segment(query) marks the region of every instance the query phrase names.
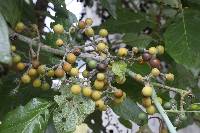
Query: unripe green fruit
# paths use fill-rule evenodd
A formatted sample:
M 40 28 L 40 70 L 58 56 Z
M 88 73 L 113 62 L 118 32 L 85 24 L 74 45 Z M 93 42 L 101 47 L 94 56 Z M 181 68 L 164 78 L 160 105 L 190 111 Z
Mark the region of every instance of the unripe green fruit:
M 91 98 L 95 101 L 99 100 L 101 97 L 102 93 L 100 91 L 96 91 L 96 90 L 92 92 Z
M 146 113 L 141 112 L 140 114 L 139 112 L 138 118 L 141 120 L 147 120 L 148 117 L 147 117 Z
M 33 68 L 30 68 L 28 71 L 28 75 L 32 77 L 35 77 L 37 74 L 37 70 Z
M 33 87 L 37 88 L 41 87 L 42 83 L 40 79 L 35 79 L 33 82 Z
M 80 71 L 76 68 L 72 68 L 70 72 L 70 75 L 73 76 L 78 76 L 79 72 Z
M 157 54 L 157 49 L 154 47 L 150 47 L 148 51 L 151 55 L 153 55 Z
M 104 86 L 104 82 L 103 81 L 95 80 L 94 85 L 94 87 L 98 90 L 104 89 L 103 88 Z
M 85 78 L 89 77 L 89 72 L 86 70 L 85 70 L 82 72 L 82 76 Z
M 42 75 L 45 74 L 46 70 L 46 66 L 44 65 L 40 65 L 37 70 L 38 73 Z
M 53 71 L 52 69 L 48 71 L 47 74 L 48 77 L 53 77 L 55 73 L 54 70 Z
M 129 51 L 125 48 L 119 48 L 118 52 L 118 56 L 122 57 L 127 56 L 128 52 Z
M 13 63 L 17 63 L 21 61 L 21 56 L 17 55 L 15 55 L 12 59 Z
M 81 89 L 80 85 L 72 85 L 72 87 L 70 89 L 72 93 L 76 95 L 81 93 Z
M 108 35 L 108 31 L 105 29 L 100 29 L 99 34 L 101 37 L 106 37 Z
M 21 79 L 22 83 L 26 83 L 24 84 L 30 83 L 31 79 L 29 75 L 25 74 L 21 77 Z
M 165 76 L 166 80 L 171 81 L 175 80 L 174 79 L 174 75 L 171 73 L 167 73 L 169 74 L 165 74 Z
M 162 45 L 158 45 L 156 48 L 158 52 L 158 54 L 161 54 L 159 55 L 164 54 L 165 49 L 164 48 Z
M 66 62 L 66 63 L 63 64 L 63 70 L 66 72 L 70 72 L 72 68 L 72 65 Z
M 43 91 L 49 90 L 50 89 L 50 85 L 46 82 L 47 83 L 43 83 L 41 87 Z
M 146 97 L 142 98 L 142 104 L 144 107 L 148 107 L 151 106 L 152 102 L 150 97 Z
M 153 91 L 152 87 L 148 86 L 145 86 L 142 90 L 142 95 L 146 97 L 150 97 L 151 96 Z
M 62 39 L 57 39 L 56 42 L 56 46 L 61 47 L 64 43 Z
M 105 78 L 105 74 L 103 73 L 98 73 L 97 76 L 97 80 L 104 80 Z
M 60 34 L 64 33 L 64 30 L 63 25 L 59 24 L 55 24 L 57 25 L 54 25 L 53 29 L 55 33 Z
M 156 110 L 155 106 L 153 105 L 152 105 L 148 107 L 147 106 L 146 110 L 149 115 L 151 115 L 155 114 Z
M 88 63 L 88 67 L 91 69 L 93 69 L 97 67 L 97 62 L 94 60 L 90 60 Z
M 18 70 L 22 71 L 23 69 L 24 71 L 25 65 L 25 64 L 21 62 L 17 63 L 17 66 L 16 66 Z
M 166 102 L 165 104 L 164 102 L 164 108 L 167 109 L 171 109 L 172 108 L 172 104 L 170 102 Z
M 160 71 L 156 68 L 153 68 L 151 72 L 152 75 L 156 77 L 160 75 Z
M 68 53 L 66 58 L 67 62 L 70 62 L 68 63 L 72 64 L 76 62 L 76 57 L 73 53 L 69 53 L 69 55 Z
M 181 114 L 180 113 L 179 118 L 181 121 L 186 121 L 187 120 L 187 116 L 185 114 Z
M 83 21 L 79 21 L 78 26 L 80 29 L 84 29 L 86 27 L 86 23 Z
M 87 28 L 85 31 L 85 35 L 88 37 L 90 37 L 94 36 L 94 30 L 91 28 Z
M 97 44 L 97 50 L 100 51 L 104 51 L 106 48 L 106 44 L 101 42 Z
M 92 93 L 92 89 L 89 87 L 84 87 L 82 90 L 82 94 L 87 97 L 90 97 Z
M 85 22 L 86 24 L 86 25 L 90 26 L 94 23 L 93 22 L 92 18 L 86 18 Z

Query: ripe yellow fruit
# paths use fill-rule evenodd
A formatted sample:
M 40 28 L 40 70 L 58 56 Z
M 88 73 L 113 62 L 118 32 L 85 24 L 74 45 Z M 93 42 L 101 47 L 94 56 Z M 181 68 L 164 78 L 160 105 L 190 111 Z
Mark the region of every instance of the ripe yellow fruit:
M 95 80 L 94 85 L 95 89 L 99 90 L 103 89 L 104 85 L 105 85 L 104 82 L 104 81 Z
M 87 28 L 85 31 L 85 35 L 89 37 L 95 36 L 94 35 L 94 30 L 91 28 Z
M 17 66 L 16 66 L 18 70 L 22 71 L 23 69 L 24 71 L 25 65 L 25 64 L 21 62 L 17 63 Z
M 78 24 L 78 26 L 80 29 L 84 29 L 86 27 L 86 23 L 84 21 L 80 21 Z
M 31 79 L 29 75 L 25 74 L 21 77 L 21 79 L 22 83 L 26 83 L 24 84 L 30 83 Z
M 95 106 L 100 109 L 102 109 L 105 105 L 103 100 L 101 99 L 100 99 L 95 102 Z
M 123 102 L 124 101 L 124 97 L 120 97 L 122 98 L 115 98 L 113 102 L 117 104 L 119 104 Z
M 124 94 L 122 90 L 121 89 L 117 89 L 116 91 L 115 89 L 114 96 L 117 98 L 121 98 L 123 95 Z
M 163 101 L 161 97 L 157 97 L 158 102 L 162 105 Z
M 57 25 L 54 25 L 53 29 L 55 33 L 60 34 L 64 33 L 64 29 L 63 25 L 59 24 L 55 24 Z
M 64 43 L 62 39 L 57 39 L 56 42 L 56 46 L 60 46 L 59 47 L 63 45 Z
M 91 98 L 95 101 L 99 100 L 101 98 L 102 92 L 96 90 L 92 92 Z
M 151 115 L 155 114 L 156 110 L 155 106 L 153 105 L 152 105 L 148 107 L 147 106 L 146 110 L 149 115 Z
M 46 70 L 46 66 L 44 65 L 40 65 L 37 70 L 38 74 L 42 74 L 41 75 L 45 74 Z
M 87 97 L 91 96 L 92 93 L 92 89 L 89 87 L 84 87 L 82 90 L 82 94 Z
M 67 62 L 70 62 L 68 63 L 72 64 L 76 62 L 76 56 L 72 53 L 68 53 L 66 58 Z
M 53 77 L 55 72 L 54 71 L 53 69 L 52 69 L 48 71 L 47 74 L 48 77 Z
M 28 75 L 31 77 L 35 77 L 37 74 L 37 70 L 33 68 L 30 68 L 28 71 Z
M 106 44 L 101 42 L 97 44 L 97 50 L 100 51 L 104 51 L 106 48 Z
M 99 34 L 101 37 L 106 37 L 108 35 L 108 31 L 105 29 L 100 29 Z
M 25 26 L 23 22 L 18 22 L 15 28 L 15 31 L 20 33 L 21 32 L 25 29 Z
M 66 62 L 66 63 L 63 64 L 63 70 L 66 72 L 70 72 L 72 68 L 72 65 Z
M 70 75 L 73 76 L 78 76 L 79 72 L 80 71 L 76 68 L 72 68 L 70 72 Z
M 15 54 L 12 58 L 13 63 L 17 63 L 21 61 L 21 56 L 20 56 L 16 54 L 16 56 Z
M 144 107 L 148 107 L 152 105 L 152 101 L 150 97 L 146 97 L 142 98 L 142 104 Z
M 97 80 L 104 80 L 105 78 L 105 74 L 103 73 L 98 73 L 97 76 Z
M 50 89 L 50 85 L 47 83 L 43 83 L 41 87 L 43 91 L 49 90 Z
M 160 73 L 159 69 L 155 68 L 153 68 L 151 72 L 152 75 L 156 77 L 160 75 Z
M 150 47 L 148 51 L 151 55 L 153 55 L 157 54 L 157 49 L 154 47 Z
M 174 79 L 174 75 L 171 73 L 167 73 L 169 74 L 165 74 L 165 76 L 166 80 L 171 81 L 175 80 Z
M 150 97 L 151 96 L 153 91 L 152 87 L 148 86 L 145 86 L 142 90 L 142 95 L 146 97 Z
M 165 49 L 164 48 L 162 45 L 158 45 L 156 48 L 158 52 L 158 54 L 161 54 L 159 55 L 164 54 Z
M 127 56 L 128 52 L 129 51 L 125 48 L 119 48 L 118 52 L 118 56 L 122 57 Z
M 85 21 L 86 25 L 91 26 L 93 24 L 93 20 L 91 18 L 87 18 Z
M 35 79 L 33 82 L 33 87 L 37 88 L 41 87 L 42 83 L 40 79 Z
M 61 78 L 64 77 L 65 73 L 65 71 L 60 67 L 58 67 L 55 71 L 55 75 L 57 78 Z
M 11 46 L 11 51 L 14 52 L 16 51 L 16 46 L 12 45 Z
M 77 94 L 76 95 L 81 93 L 81 89 L 80 85 L 72 85 L 72 87 L 70 89 L 73 94 Z

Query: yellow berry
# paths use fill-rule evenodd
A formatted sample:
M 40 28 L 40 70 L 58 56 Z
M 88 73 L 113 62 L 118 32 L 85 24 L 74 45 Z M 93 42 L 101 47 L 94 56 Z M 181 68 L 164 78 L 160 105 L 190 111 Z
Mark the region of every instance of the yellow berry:
M 72 65 L 66 62 L 66 63 L 63 64 L 63 70 L 66 72 L 70 72 L 72 68 Z
M 42 75 L 45 74 L 46 70 L 46 66 L 44 65 L 40 65 L 37 70 L 38 73 Z
M 48 77 L 53 77 L 55 72 L 54 71 L 53 69 L 52 69 L 48 71 L 47 74 Z
M 86 78 L 89 76 L 89 72 L 86 70 L 85 69 L 82 73 L 82 75 L 85 79 Z
M 165 76 L 166 80 L 171 81 L 175 80 L 174 79 L 174 75 L 171 73 L 167 73 L 169 74 L 165 74 Z
M 73 94 L 77 94 L 76 95 L 81 93 L 81 89 L 80 85 L 72 85 L 72 87 L 70 89 Z
M 153 91 L 152 87 L 148 86 L 145 86 L 142 90 L 142 92 L 143 96 L 150 97 L 151 96 Z
M 11 46 L 11 51 L 14 52 L 16 51 L 16 46 L 12 45 Z
M 102 43 L 98 43 L 97 46 L 97 50 L 100 51 L 104 51 L 106 48 L 106 44 L 101 42 Z
M 21 62 L 17 63 L 17 69 L 21 71 L 24 70 L 25 66 L 25 64 Z
M 30 68 L 28 71 L 28 75 L 31 77 L 35 77 L 37 74 L 37 70 L 33 68 Z
M 82 90 L 82 94 L 87 97 L 91 96 L 92 93 L 92 89 L 89 87 L 84 87 Z
M 104 81 L 95 80 L 94 85 L 95 89 L 99 90 L 103 89 L 104 85 Z
M 122 98 L 116 98 L 114 99 L 114 103 L 119 104 L 123 102 L 124 101 L 124 97 L 120 97 Z
M 78 76 L 79 72 L 80 71 L 76 68 L 72 68 L 70 72 L 70 75 L 73 76 Z
M 105 29 L 100 29 L 99 34 L 101 37 L 106 37 L 108 35 L 108 31 Z
M 150 97 L 146 97 L 142 98 L 142 104 L 144 107 L 148 107 L 151 106 L 152 102 Z
M 55 33 L 60 34 L 64 33 L 64 29 L 63 25 L 59 24 L 55 24 L 57 25 L 54 25 L 53 29 Z
M 95 102 L 95 106 L 100 109 L 102 109 L 105 105 L 103 100 L 101 99 L 100 99 Z
M 21 56 L 17 55 L 15 55 L 12 59 L 13 63 L 17 63 L 21 61 Z
M 125 48 L 119 48 L 118 52 L 118 56 L 122 57 L 127 56 L 128 52 L 129 51 Z
M 60 45 L 61 47 L 64 43 L 62 39 L 57 39 L 56 41 L 56 45 L 60 47 Z
M 156 68 L 153 68 L 151 72 L 152 75 L 156 77 L 160 75 L 160 71 Z
M 158 45 L 156 48 L 158 52 L 158 54 L 161 54 L 159 55 L 164 54 L 165 49 L 164 48 L 162 45 Z
M 68 53 L 66 58 L 67 62 L 70 62 L 68 63 L 72 64 L 76 62 L 76 56 L 72 53 Z
M 15 31 L 20 33 L 21 32 L 25 29 L 25 26 L 23 22 L 18 22 L 15 28 Z
M 102 92 L 96 90 L 92 92 L 91 97 L 94 101 L 96 101 L 100 99 L 102 94 Z
M 161 97 L 157 97 L 158 102 L 162 105 L 163 101 Z
M 85 35 L 89 37 L 95 36 L 94 35 L 94 30 L 91 28 L 87 28 L 85 31 Z
M 103 73 L 98 73 L 97 76 L 97 80 L 104 80 L 105 78 L 105 74 Z
M 41 87 L 42 83 L 40 79 L 35 79 L 33 82 L 33 87 L 37 88 Z
M 61 78 L 64 77 L 65 73 L 65 71 L 60 67 L 58 67 L 55 71 L 55 75 L 57 78 Z
M 156 110 L 155 106 L 153 105 L 152 105 L 148 107 L 147 106 L 146 110 L 149 115 L 151 115 L 155 114 Z
M 21 77 L 21 79 L 22 83 L 26 83 L 24 84 L 30 83 L 31 79 L 29 75 L 25 74 Z
M 78 26 L 80 29 L 84 29 L 86 27 L 86 23 L 84 21 L 80 21 L 78 24 Z
M 50 85 L 46 82 L 44 83 L 43 83 L 41 87 L 43 91 L 49 90 L 50 89 Z
M 136 74 L 134 78 L 135 80 L 141 82 L 143 79 L 142 75 L 138 74 Z
M 154 47 L 150 47 L 148 51 L 151 55 L 153 55 L 157 54 L 157 49 Z
M 87 18 L 85 21 L 86 25 L 91 26 L 93 24 L 93 20 L 91 18 Z

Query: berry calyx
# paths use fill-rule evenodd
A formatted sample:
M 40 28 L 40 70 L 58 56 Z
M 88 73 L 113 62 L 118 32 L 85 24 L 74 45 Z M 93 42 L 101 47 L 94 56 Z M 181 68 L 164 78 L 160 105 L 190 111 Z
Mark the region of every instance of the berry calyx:
M 70 72 L 70 75 L 73 76 L 78 76 L 79 72 L 80 71 L 76 68 L 72 68 Z
M 92 89 L 89 87 L 84 87 L 82 90 L 82 94 L 87 97 L 90 97 L 92 93 Z
M 84 29 L 86 26 L 86 25 L 85 21 L 80 21 L 78 22 L 78 26 L 80 29 Z
M 13 63 L 17 63 L 21 61 L 21 56 L 17 55 L 15 55 L 12 59 Z
M 69 64 L 74 64 L 76 61 L 76 56 L 72 53 L 68 53 L 66 58 L 67 62 L 71 63 Z
M 97 44 L 97 50 L 100 51 L 104 51 L 106 48 L 106 44 L 101 42 Z
M 56 42 L 56 46 L 61 47 L 64 43 L 62 39 L 57 39 Z
M 33 68 L 30 68 L 28 71 L 28 75 L 31 77 L 35 77 L 37 74 L 37 70 Z
M 114 96 L 117 98 L 121 98 L 123 95 L 124 94 L 122 90 L 120 89 L 119 89 L 114 92 Z
M 93 24 L 93 20 L 90 18 L 86 18 L 85 22 L 87 26 L 91 26 Z
M 94 60 L 89 60 L 88 65 L 89 68 L 92 69 L 96 68 L 97 66 L 97 62 Z
M 101 37 L 106 37 L 108 35 L 108 31 L 105 29 L 100 29 L 99 34 Z
M 119 48 L 118 52 L 118 56 L 122 57 L 127 56 L 128 52 L 129 51 L 125 48 Z
M 145 86 L 142 90 L 142 95 L 146 97 L 150 97 L 151 96 L 153 91 L 152 87 L 148 86 Z
M 38 74 L 42 74 L 41 75 L 45 74 L 46 70 L 46 66 L 44 65 L 40 65 L 37 69 Z
M 94 36 L 94 30 L 91 28 L 87 28 L 85 31 L 85 35 L 88 37 L 90 37 Z
M 103 73 L 98 73 L 97 76 L 97 80 L 104 80 L 105 78 L 105 74 Z
M 64 29 L 63 25 L 59 24 L 55 24 L 57 25 L 54 25 L 53 29 L 55 33 L 60 34 L 64 33 Z
M 142 54 L 142 57 L 143 61 L 149 61 L 152 57 L 152 55 L 146 52 Z
M 151 55 L 153 55 L 157 54 L 157 49 L 154 47 L 150 47 L 148 51 Z
M 26 83 L 24 84 L 30 83 L 31 79 L 29 75 L 25 74 L 21 77 L 21 79 L 22 83 Z
M 45 82 L 46 83 L 43 83 L 41 87 L 43 91 L 46 91 L 50 89 L 50 87 L 49 83 Z
M 167 73 L 169 74 L 165 74 L 165 76 L 166 80 L 171 81 L 175 80 L 174 79 L 174 75 L 171 73 Z
M 17 63 L 17 66 L 16 66 L 18 70 L 22 71 L 23 69 L 24 71 L 25 65 L 25 64 L 21 62 Z
M 159 76 L 160 75 L 160 71 L 156 68 L 153 68 L 151 72 L 151 74 L 155 77 Z
M 42 83 L 40 79 L 35 79 L 33 82 L 33 87 L 37 88 L 41 87 Z
M 80 85 L 72 85 L 72 87 L 70 89 L 72 93 L 76 95 L 81 93 L 81 89 Z
M 104 85 L 105 85 L 103 81 L 95 80 L 94 85 L 95 89 L 99 90 L 103 89 Z
M 100 99 L 102 94 L 102 92 L 96 90 L 92 92 L 91 97 L 94 101 L 96 101 Z
M 156 110 L 155 106 L 153 105 L 152 105 L 148 107 L 147 106 L 146 110 L 149 115 L 151 115 L 155 114 Z
M 52 69 L 48 71 L 47 74 L 48 77 L 53 77 L 55 72 L 54 71 L 53 69 Z
M 63 69 L 66 73 L 71 71 L 72 67 L 72 65 L 66 62 L 63 64 Z
M 60 67 L 58 67 L 55 71 L 55 75 L 57 78 L 61 78 L 64 77 L 65 73 L 65 71 Z
M 161 54 L 159 55 L 164 54 L 165 49 L 164 48 L 162 45 L 158 45 L 156 48 L 158 52 L 158 54 Z

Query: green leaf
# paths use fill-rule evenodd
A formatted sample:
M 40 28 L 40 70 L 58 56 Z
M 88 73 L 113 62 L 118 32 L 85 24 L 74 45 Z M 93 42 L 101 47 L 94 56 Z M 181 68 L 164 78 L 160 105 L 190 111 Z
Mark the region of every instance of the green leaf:
M 129 66 L 129 69 L 133 70 L 134 72 L 142 75 L 143 76 L 144 76 L 150 73 L 151 71 L 151 69 L 149 65 L 147 64 L 134 63 L 133 65 Z
M 147 19 L 145 15 L 140 12 L 136 13 L 127 9 L 128 8 L 123 8 L 125 9 L 118 9 L 117 12 L 117 20 L 113 18 L 108 19 L 105 23 L 102 24 L 102 27 L 106 27 L 110 33 L 133 33 L 133 32 L 137 33 L 139 32 L 148 26 L 152 26 L 149 24 L 151 24 Z
M 53 115 L 53 119 L 55 126 L 56 129 L 58 133 L 71 132 L 75 131 L 77 125 L 80 125 L 84 120 L 87 116 L 93 112 L 95 108 L 95 104 L 91 99 L 84 97 L 81 95 L 73 95 L 70 91 L 69 85 L 63 85 L 60 89 L 61 95 L 56 95 L 54 98 L 59 107 L 54 111 Z
M 198 26 L 197 26 L 200 22 L 200 16 L 199 11 L 190 9 L 185 9 L 184 12 L 184 17 L 182 16 L 178 18 L 175 22 L 168 27 L 164 35 L 165 41 L 166 45 L 165 43 L 166 50 L 171 57 L 179 64 L 183 64 L 186 68 L 192 70 L 192 71 L 196 71 L 200 70 L 200 59 L 199 61 L 200 55 L 200 49 L 199 45 L 200 41 L 198 38 L 200 38 L 200 33 L 199 35 L 200 27 Z
M 179 1 L 177 0 L 157 0 L 158 2 L 162 2 L 164 5 L 168 5 L 174 8 L 178 8 L 179 6 Z
M 191 104 L 188 108 L 188 110 L 191 110 L 200 111 L 200 103 L 195 103 Z M 200 113 L 200 112 L 199 111 L 199 113 Z
M 153 38 L 151 36 L 142 34 L 140 35 L 133 33 L 125 33 L 124 37 L 123 38 L 123 42 L 129 45 L 129 46 L 143 48 L 147 47 L 153 40 Z
M 101 0 L 101 3 L 103 7 L 107 9 L 114 19 L 117 19 L 116 8 L 117 4 L 117 0 Z
M 138 117 L 139 113 L 143 112 L 140 108 L 133 100 L 128 97 L 120 104 L 112 105 L 111 107 L 115 113 L 121 117 L 123 119 L 128 120 L 132 120 L 132 121 L 137 123 L 140 124 L 141 122 Z
M 0 28 L 1 26 L 0 31 L 0 63 L 10 64 L 11 62 L 10 46 L 9 38 L 9 34 L 7 25 L 2 15 L 1 14 L 0 12 Z
M 116 75 L 120 77 L 124 77 L 126 72 L 127 64 L 123 61 L 117 61 L 113 63 L 112 66 L 112 72 Z
M 48 107 L 52 104 L 48 102 L 43 100 L 34 98 L 34 99 L 24 106 L 20 106 L 14 110 L 10 112 L 6 115 L 4 121 L 3 119 L 1 126 L 0 124 L 0 129 L 1 133 L 33 133 L 44 132 L 48 122 L 49 116 L 49 114 Z

